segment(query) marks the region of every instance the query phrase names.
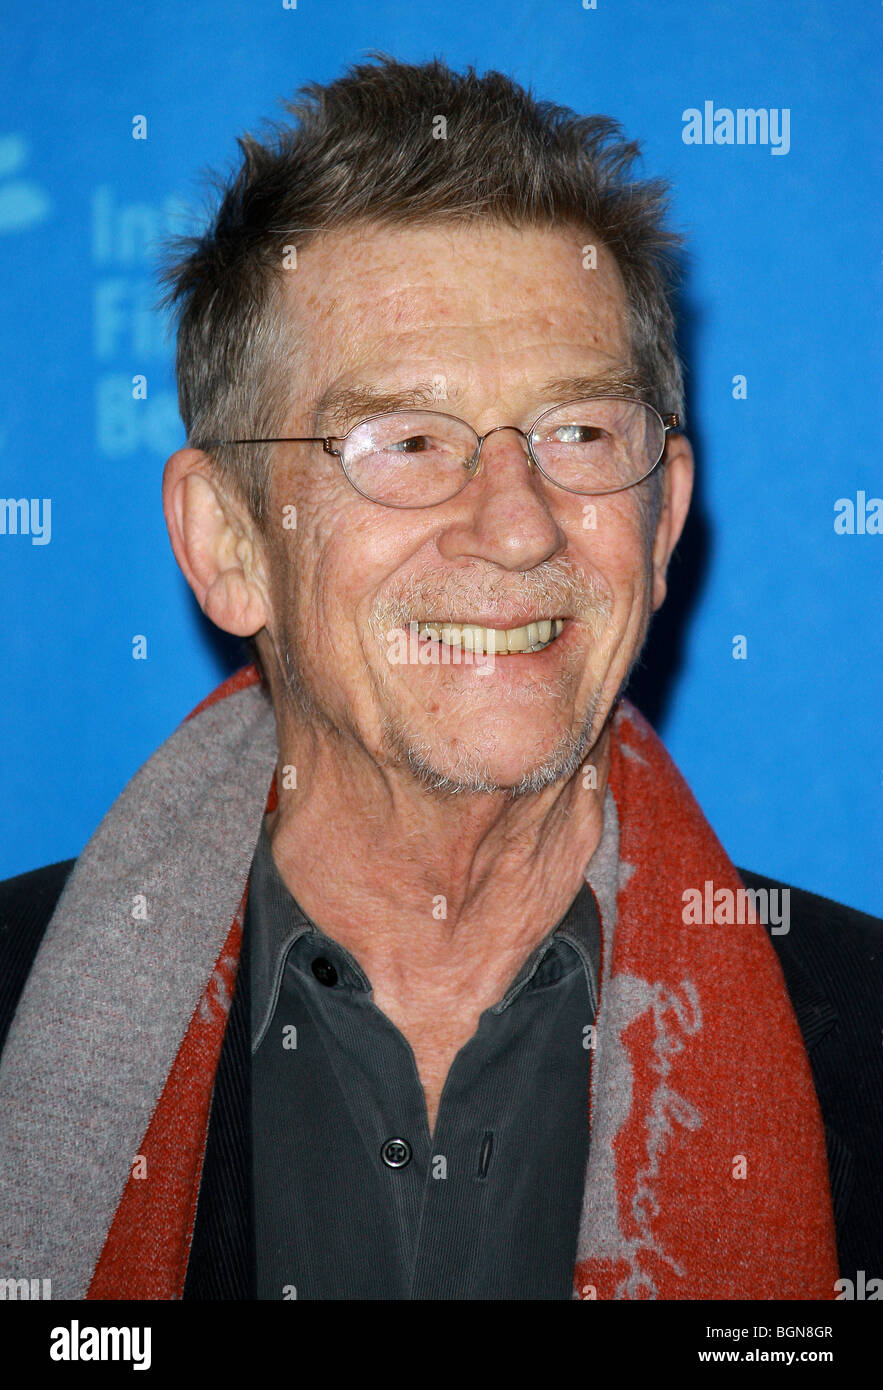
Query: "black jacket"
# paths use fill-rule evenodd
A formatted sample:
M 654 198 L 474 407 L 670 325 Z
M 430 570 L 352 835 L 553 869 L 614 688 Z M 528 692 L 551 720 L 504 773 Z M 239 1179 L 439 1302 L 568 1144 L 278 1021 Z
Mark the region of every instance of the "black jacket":
M 807 1050 L 824 1121 L 841 1276 L 855 1282 L 861 1269 L 869 1280 L 883 1275 L 883 922 L 802 890 L 790 889 L 790 932 L 772 937 Z M 202 1179 L 184 1297 L 196 1299 L 247 1299 L 252 1297 L 253 1235 L 250 1207 L 251 1179 L 249 1008 L 246 967 L 239 972 L 214 1088 Z M 69 860 L 0 882 L 0 1051 L 4 1043 L 24 985 L 56 903 L 75 861 Z M 747 887 L 783 888 L 787 886 L 740 869 Z

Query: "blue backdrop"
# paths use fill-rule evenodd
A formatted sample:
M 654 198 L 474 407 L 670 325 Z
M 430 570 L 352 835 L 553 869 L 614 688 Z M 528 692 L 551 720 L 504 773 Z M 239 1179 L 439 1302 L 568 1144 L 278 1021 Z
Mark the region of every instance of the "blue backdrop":
M 734 861 L 870 911 L 881 912 L 881 536 L 872 532 L 881 494 L 878 309 L 882 254 L 871 216 L 880 191 L 876 65 L 883 9 L 860 0 L 609 0 L 530 3 L 405 0 L 220 0 L 128 6 L 97 0 L 85 7 L 48 2 L 7 19 L 0 63 L 0 250 L 4 286 L 0 338 L 0 494 L 25 506 L 0 509 L 3 588 L 3 832 L 0 876 L 76 854 L 129 777 L 187 712 L 240 658 L 203 620 L 171 555 L 159 503 L 162 463 L 184 439 L 175 404 L 171 341 L 154 311 L 153 238 L 182 225 L 202 205 L 198 170 L 232 163 L 236 133 L 257 127 L 304 80 L 328 80 L 374 47 L 415 62 L 431 56 L 511 73 L 543 97 L 617 117 L 644 146 L 644 170 L 674 180 L 673 220 L 691 242 L 681 337 L 689 368 L 688 415 L 700 471 L 696 508 L 676 564 L 670 605 L 655 627 L 636 689 Z M 769 112 L 767 143 L 738 142 L 737 108 Z M 147 399 L 133 400 L 134 376 L 146 377 Z M 146 659 L 133 659 L 134 637 L 146 637 Z M 137 116 L 145 117 L 147 139 L 132 138 Z

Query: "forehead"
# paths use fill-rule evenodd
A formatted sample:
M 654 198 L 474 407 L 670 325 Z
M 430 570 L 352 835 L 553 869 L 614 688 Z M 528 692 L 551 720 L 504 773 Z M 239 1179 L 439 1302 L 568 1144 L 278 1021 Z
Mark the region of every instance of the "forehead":
M 622 278 L 612 254 L 587 231 L 576 228 L 513 228 L 490 224 L 391 228 L 371 224 L 324 235 L 307 245 L 283 283 L 283 304 L 296 332 L 300 355 L 314 401 L 332 384 L 350 380 L 404 380 L 410 369 L 441 370 L 464 375 L 498 373 L 529 377 L 534 366 L 538 376 L 549 377 L 549 365 L 562 371 L 627 365 L 629 358 L 627 303 Z M 585 251 L 594 243 L 594 258 Z

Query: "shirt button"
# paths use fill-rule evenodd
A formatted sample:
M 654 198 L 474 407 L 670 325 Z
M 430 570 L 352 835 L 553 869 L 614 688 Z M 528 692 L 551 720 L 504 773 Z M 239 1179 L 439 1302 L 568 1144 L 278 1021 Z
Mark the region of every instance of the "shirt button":
M 411 1158 L 412 1152 L 410 1145 L 403 1139 L 396 1137 L 387 1140 L 382 1147 L 381 1154 L 384 1163 L 391 1168 L 399 1168 L 407 1165 Z
M 312 961 L 311 966 L 312 972 L 317 980 L 322 984 L 329 987 L 333 987 L 338 982 L 338 974 L 333 964 L 326 957 L 318 957 Z

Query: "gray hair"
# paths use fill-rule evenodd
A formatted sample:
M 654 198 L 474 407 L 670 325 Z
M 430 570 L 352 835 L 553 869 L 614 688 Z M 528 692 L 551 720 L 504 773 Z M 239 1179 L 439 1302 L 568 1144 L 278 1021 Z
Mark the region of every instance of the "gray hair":
M 297 335 L 282 311 L 283 247 L 302 247 L 323 231 L 366 222 L 391 226 L 492 220 L 515 227 L 572 226 L 589 232 L 614 255 L 626 289 L 633 368 L 659 412 L 683 414 L 683 384 L 672 305 L 680 237 L 665 228 L 668 187 L 661 179 L 637 181 L 632 174 L 640 146 L 624 139 L 619 123 L 604 115 L 583 116 L 534 96 L 502 73 L 454 72 L 439 60 L 412 66 L 378 53 L 327 85 L 307 84 L 285 108 L 293 120 L 269 123 L 263 142 L 246 133 L 238 140 L 243 161 L 231 179 L 210 176 L 220 201 L 202 235 L 174 238 L 166 245 L 162 305 L 174 310 L 177 320 L 177 373 L 180 410 L 190 441 L 279 435 L 291 406 L 291 378 L 297 362 Z M 244 499 L 259 526 L 267 523 L 272 446 L 212 448 L 216 472 Z M 439 117 L 445 117 L 447 138 L 433 138 Z

